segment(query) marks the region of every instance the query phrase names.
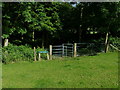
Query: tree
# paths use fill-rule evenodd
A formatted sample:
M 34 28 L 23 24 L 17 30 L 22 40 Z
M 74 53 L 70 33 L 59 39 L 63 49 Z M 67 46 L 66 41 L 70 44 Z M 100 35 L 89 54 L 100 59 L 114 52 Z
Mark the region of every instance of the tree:
M 76 8 L 76 11 L 80 12 L 78 16 L 77 15 L 76 20 L 80 23 L 77 25 L 81 25 L 81 30 L 77 30 L 84 33 L 80 33 L 83 35 L 80 35 L 81 37 L 88 33 L 89 34 L 91 32 L 98 32 L 95 34 L 101 34 L 101 35 L 105 33 L 107 33 L 106 36 L 108 36 L 108 33 L 106 32 L 112 33 L 110 32 L 114 33 L 112 32 L 115 31 L 113 32 L 118 31 L 118 25 L 114 25 L 119 23 L 118 20 L 119 20 L 118 17 L 118 12 L 119 4 L 116 2 L 112 3 L 114 2 L 108 3 L 95 3 L 92 2 L 88 3 L 79 3 Z M 82 7 L 83 9 L 81 13 L 81 11 Z M 82 13 L 82 18 L 81 16 Z M 106 41 L 107 43 L 107 40 Z
M 8 43 L 8 39 L 11 37 L 9 36 L 16 32 L 22 35 L 26 33 L 26 29 L 27 28 L 23 27 L 23 22 L 21 22 L 22 18 L 20 18 L 20 17 L 22 13 L 23 8 L 21 4 L 19 3 L 3 3 L 3 18 L 2 16 L 3 20 L 2 18 L 3 25 L 2 30 L 3 28 L 3 33 L 2 38 L 5 39 L 5 44 L 4 45 L 6 44 L 7 45 L 6 43 Z
M 17 40 L 13 40 L 13 38 L 11 40 L 11 42 L 16 43 L 22 43 L 23 45 L 24 37 L 27 37 L 27 39 L 32 45 L 32 46 L 36 45 L 32 43 L 41 42 L 42 42 L 42 47 L 44 47 L 44 44 L 47 43 L 46 40 L 48 35 L 50 36 L 55 31 L 61 29 L 59 15 L 58 17 L 57 8 L 58 3 L 48 3 L 30 2 L 26 2 L 28 3 L 23 2 L 20 2 L 16 3 L 4 3 L 3 8 L 3 38 L 7 39 L 11 37 L 16 37 L 17 37 Z M 34 36 L 36 35 L 40 37 L 36 37 Z M 38 35 L 42 35 L 40 36 Z M 36 40 L 34 39 L 36 38 Z M 19 38 L 19 42 L 18 40 Z
M 110 36 L 115 37 L 116 35 L 119 36 L 120 29 L 119 28 L 120 23 L 119 20 L 120 3 L 115 2 L 105 3 L 96 3 L 92 2 L 82 3 L 77 3 L 76 6 L 72 6 L 72 4 L 71 3 L 67 3 L 59 2 L 61 3 L 51 2 L 44 2 L 46 3 L 38 2 L 26 2 L 28 3 L 23 2 L 19 2 L 17 3 L 3 3 L 3 33 L 2 37 L 5 39 L 9 39 L 11 43 L 19 45 L 24 44 L 28 44 L 33 47 L 36 46 L 46 47 L 50 44 L 53 44 L 60 43 L 58 44 L 70 42 L 72 43 L 75 42 L 91 42 L 100 40 L 100 38 L 105 38 L 103 39 L 106 40 L 106 44 L 108 42 Z M 93 34 L 90 33 L 92 32 Z M 108 39 L 104 39 L 107 38 L 108 38 Z

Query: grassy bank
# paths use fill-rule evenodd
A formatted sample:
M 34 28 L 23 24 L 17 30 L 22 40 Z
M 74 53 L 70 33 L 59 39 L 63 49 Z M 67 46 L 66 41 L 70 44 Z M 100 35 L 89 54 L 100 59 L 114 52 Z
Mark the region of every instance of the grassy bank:
M 46 61 L 46 60 L 39 62 L 32 62 L 34 63 L 26 62 L 22 62 L 4 65 L 3 63 L 3 77 L 2 75 L 3 81 L 3 88 L 114 88 L 118 87 L 118 53 L 114 52 L 115 53 L 110 53 L 104 54 L 106 53 L 99 54 L 95 56 L 85 56 L 73 58 L 65 58 L 60 60 L 56 60 Z

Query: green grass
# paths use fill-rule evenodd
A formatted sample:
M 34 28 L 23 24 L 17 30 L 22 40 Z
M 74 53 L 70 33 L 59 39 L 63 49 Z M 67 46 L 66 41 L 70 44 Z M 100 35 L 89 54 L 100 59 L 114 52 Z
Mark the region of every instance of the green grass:
M 104 54 L 106 53 L 99 54 L 95 56 L 85 56 L 74 58 L 66 58 L 58 60 L 45 61 L 37 62 L 29 63 L 31 62 L 23 62 L 11 64 L 3 65 L 3 77 L 2 75 L 3 81 L 3 88 L 117 88 L 118 86 L 118 53 L 114 52 L 115 53 L 110 53 Z

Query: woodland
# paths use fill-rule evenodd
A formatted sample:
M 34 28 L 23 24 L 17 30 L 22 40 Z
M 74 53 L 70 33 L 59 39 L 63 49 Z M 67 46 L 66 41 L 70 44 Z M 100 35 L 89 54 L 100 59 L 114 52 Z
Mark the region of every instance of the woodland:
M 110 43 L 119 43 L 120 39 L 119 40 L 120 34 L 120 16 L 119 18 L 120 12 L 120 3 L 118 2 L 79 2 L 75 3 L 71 2 L 70 3 L 66 2 L 11 2 L 9 3 L 6 2 L 2 3 L 2 36 L 3 46 L 5 45 L 5 41 L 15 45 L 27 45 L 31 47 L 36 47 L 47 48 L 50 44 L 55 45 L 53 44 L 72 43 L 81 43 L 85 42 L 87 43 L 91 42 L 96 43 L 105 43 L 105 41 L 109 42 Z

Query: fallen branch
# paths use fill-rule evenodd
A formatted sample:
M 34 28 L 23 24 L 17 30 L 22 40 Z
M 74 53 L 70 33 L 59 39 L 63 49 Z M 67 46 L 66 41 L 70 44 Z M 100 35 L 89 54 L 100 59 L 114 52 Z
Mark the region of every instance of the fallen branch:
M 120 50 L 111 44 L 110 45 L 110 46 L 119 51 L 120 51 Z

